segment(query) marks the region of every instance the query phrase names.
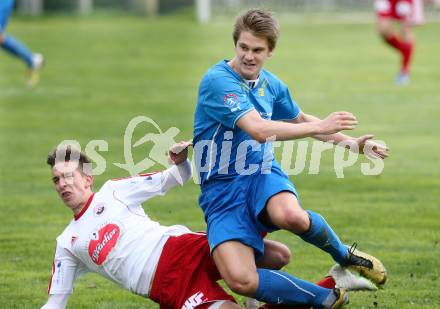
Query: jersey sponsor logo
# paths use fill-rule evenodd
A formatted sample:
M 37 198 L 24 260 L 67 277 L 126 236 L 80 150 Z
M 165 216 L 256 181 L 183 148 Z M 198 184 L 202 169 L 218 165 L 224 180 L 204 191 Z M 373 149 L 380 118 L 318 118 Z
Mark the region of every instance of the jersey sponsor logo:
M 184 303 L 182 307 L 182 309 L 192 309 L 201 304 L 207 301 L 207 299 L 202 292 L 197 292 L 197 293 L 189 297 Z
M 114 224 L 108 224 L 96 232 L 92 233 L 90 242 L 88 248 L 88 253 L 92 260 L 95 264 L 100 265 L 105 261 L 108 255 L 116 245 L 120 235 L 120 230 L 118 226 Z
M 234 112 L 238 110 L 240 110 L 240 100 L 237 94 L 233 93 L 229 93 L 224 96 L 224 104 L 228 107 L 229 107 L 232 112 Z

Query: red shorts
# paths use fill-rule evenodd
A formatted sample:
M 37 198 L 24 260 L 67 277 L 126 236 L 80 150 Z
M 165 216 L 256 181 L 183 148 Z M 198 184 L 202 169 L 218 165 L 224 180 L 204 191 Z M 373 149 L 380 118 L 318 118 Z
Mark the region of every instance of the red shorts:
M 375 8 L 378 18 L 387 18 L 397 20 L 408 23 L 413 24 L 422 24 L 424 21 L 423 4 L 423 0 L 375 0 Z
M 191 309 L 197 307 L 198 309 L 207 308 L 215 301 L 224 300 L 235 301 L 217 282 L 221 277 L 213 260 L 210 255 L 210 249 L 205 234 L 184 234 L 180 236 L 171 236 L 165 244 L 160 258 L 157 267 L 150 294 L 150 299 L 160 304 L 161 309 Z

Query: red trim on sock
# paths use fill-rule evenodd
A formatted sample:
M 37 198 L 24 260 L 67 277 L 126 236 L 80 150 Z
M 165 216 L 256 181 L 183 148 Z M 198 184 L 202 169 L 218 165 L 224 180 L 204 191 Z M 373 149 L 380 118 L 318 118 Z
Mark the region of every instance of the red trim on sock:
M 328 276 L 324 278 L 315 284 L 318 284 L 316 285 L 326 288 L 331 289 L 335 288 L 336 283 L 332 277 L 330 276 Z
M 398 50 L 401 55 L 402 60 L 401 61 L 401 73 L 403 73 L 408 74 L 409 70 L 409 66 L 412 57 L 414 44 L 411 42 L 407 42 L 399 38 L 395 35 L 390 35 L 389 37 L 385 37 L 384 39 L 387 44 L 394 48 Z
M 412 57 L 414 44 L 409 42 L 406 42 L 406 47 L 404 50 L 403 55 L 401 72 L 407 74 L 409 73 L 409 67 Z

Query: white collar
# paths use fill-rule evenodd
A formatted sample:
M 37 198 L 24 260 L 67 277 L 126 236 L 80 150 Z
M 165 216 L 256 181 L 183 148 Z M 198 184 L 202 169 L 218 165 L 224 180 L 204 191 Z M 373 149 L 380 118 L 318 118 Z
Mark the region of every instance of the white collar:
M 259 80 L 259 78 L 258 78 L 254 80 L 246 80 L 246 79 L 244 80 L 247 85 L 251 88 L 257 87 L 255 86 L 258 84 Z

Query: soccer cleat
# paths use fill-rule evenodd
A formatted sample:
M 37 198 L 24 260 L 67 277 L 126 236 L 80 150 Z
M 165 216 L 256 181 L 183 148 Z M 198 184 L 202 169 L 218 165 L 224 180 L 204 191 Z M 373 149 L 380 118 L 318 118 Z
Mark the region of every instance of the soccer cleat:
M 44 58 L 42 54 L 33 54 L 32 60 L 32 64 L 30 68 L 28 81 L 27 82 L 28 87 L 32 88 L 33 87 L 38 84 L 39 80 L 39 72 L 42 67 L 43 67 L 44 63 Z
M 333 291 L 333 293 L 337 295 L 337 297 L 335 303 L 329 308 L 332 309 L 337 309 L 341 308 L 345 305 L 349 303 L 349 300 L 347 292 L 344 289 L 340 288 L 335 288 Z
M 336 287 L 345 289 L 347 291 L 370 290 L 377 290 L 376 285 L 369 280 L 365 278 L 351 272 L 346 268 L 339 265 L 340 264 L 335 264 L 329 271 L 328 275 L 332 277 L 336 285 Z
M 355 242 L 348 250 L 349 254 L 347 260 L 347 267 L 356 271 L 377 285 L 382 285 L 386 282 L 387 276 L 387 272 L 384 266 L 381 261 L 374 257 L 368 254 L 363 252 L 356 249 L 357 244 Z
M 340 288 L 334 288 L 329 296 L 326 300 L 326 302 L 331 299 L 331 304 L 325 304 L 324 302 L 323 308 L 328 309 L 338 309 L 349 303 L 349 300 L 347 292 L 344 289 Z
M 408 85 L 410 83 L 410 79 L 408 74 L 406 73 L 400 73 L 396 76 L 395 81 L 396 85 L 403 86 Z
M 246 297 L 245 308 L 246 309 L 256 309 L 260 308 L 260 306 L 259 301 L 253 298 L 248 297 L 247 299 Z

